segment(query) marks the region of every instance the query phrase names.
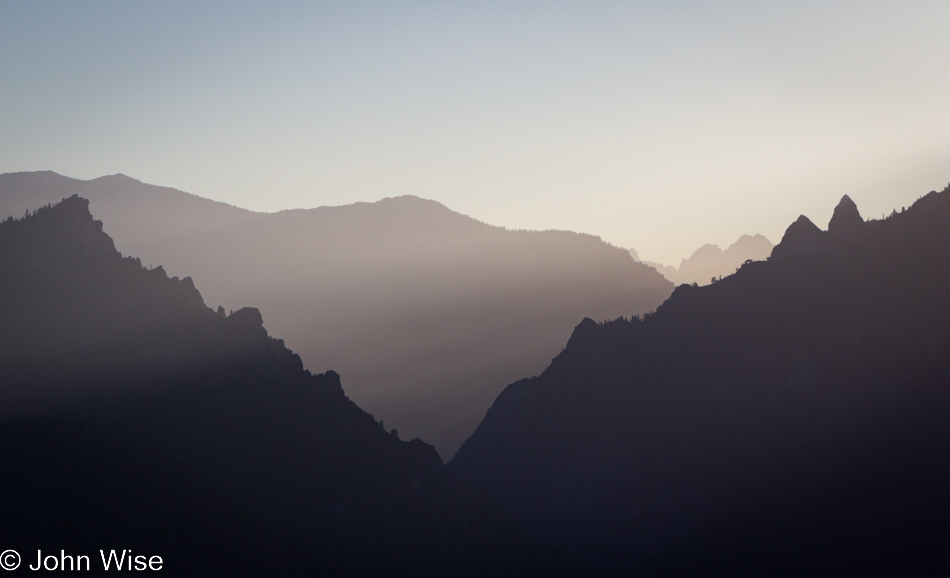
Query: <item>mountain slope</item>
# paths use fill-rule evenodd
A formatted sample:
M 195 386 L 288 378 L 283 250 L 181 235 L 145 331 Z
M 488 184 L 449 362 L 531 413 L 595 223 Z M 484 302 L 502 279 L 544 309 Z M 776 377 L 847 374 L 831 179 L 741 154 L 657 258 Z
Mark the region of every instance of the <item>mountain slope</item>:
M 569 571 L 624 575 L 634 571 L 664 575 L 919 575 L 949 569 L 950 505 L 942 488 L 950 481 L 950 469 L 943 458 L 950 450 L 950 389 L 950 193 L 929 193 L 908 210 L 883 221 L 864 222 L 848 199 L 843 199 L 827 232 L 820 230 L 804 217 L 791 226 L 768 262 L 752 262 L 721 282 L 702 288 L 680 286 L 652 317 L 600 324 L 587 319 L 576 328 L 567 347 L 540 377 L 513 383 L 497 399 L 483 421 L 449 465 L 454 475 L 500 499 L 553 550 Z
M 24 210 L 76 193 L 90 198 L 90 207 L 122 252 L 140 257 L 145 264 L 161 264 L 173 275 L 192 277 L 210 304 L 235 310 L 251 302 L 259 308 L 270 329 L 283 337 L 311 370 L 333 369 L 348 377 L 348 392 L 357 403 L 408 437 L 421 437 L 433 444 L 447 458 L 473 430 L 495 396 L 513 379 L 539 373 L 561 349 L 575 323 L 584 318 L 609 319 L 654 310 L 672 291 L 672 285 L 653 270 L 593 236 L 557 231 L 510 231 L 473 220 L 434 202 L 408 196 L 368 203 L 266 214 L 253 213 L 169 189 L 154 187 L 120 175 L 80 182 L 51 173 L 0 174 L 0 212 L 19 216 Z
M 507 547 L 505 531 L 490 533 L 479 525 L 492 508 L 458 494 L 446 479 L 440 459 L 432 447 L 420 441 L 402 442 L 346 397 L 335 372 L 315 376 L 302 369 L 301 359 L 267 334 L 257 309 L 242 309 L 230 315 L 208 309 L 190 279 L 169 278 L 161 268 L 145 269 L 137 259 L 123 258 L 89 212 L 86 200 L 74 196 L 23 219 L 0 223 L 0 376 L 1 417 L 62 416 L 143 440 L 181 459 L 220 487 L 231 499 L 260 517 L 271 528 L 305 545 L 330 563 L 361 572 L 425 575 L 470 570 L 492 561 Z

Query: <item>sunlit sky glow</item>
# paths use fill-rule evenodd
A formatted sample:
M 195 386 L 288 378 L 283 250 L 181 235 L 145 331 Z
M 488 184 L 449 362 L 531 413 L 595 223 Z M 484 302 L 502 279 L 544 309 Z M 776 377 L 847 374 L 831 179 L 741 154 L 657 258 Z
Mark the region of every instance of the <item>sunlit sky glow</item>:
M 763 233 L 776 243 L 787 225 L 803 212 L 824 228 L 839 197 L 847 192 L 866 216 L 879 217 L 950 181 L 950 3 L 944 2 L 301 2 L 0 2 L 0 172 L 48 169 L 82 179 L 117 173 L 260 211 L 345 204 L 407 194 L 433 199 L 483 221 L 512 228 L 567 229 L 596 234 L 617 245 L 636 248 L 643 258 L 674 264 L 707 241 L 725 247 L 743 233 Z

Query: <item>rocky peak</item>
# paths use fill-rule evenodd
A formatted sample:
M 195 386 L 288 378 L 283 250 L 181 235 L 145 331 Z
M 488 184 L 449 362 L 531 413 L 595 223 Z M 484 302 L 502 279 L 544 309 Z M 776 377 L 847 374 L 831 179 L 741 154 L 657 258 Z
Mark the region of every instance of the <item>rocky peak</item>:
M 89 211 L 89 202 L 85 199 L 74 195 L 53 206 L 41 207 L 18 221 L 8 217 L 0 231 L 8 244 L 23 243 L 23 251 L 13 250 L 11 254 L 18 254 L 21 258 L 28 253 L 30 266 L 34 269 L 44 263 L 60 263 L 74 268 L 83 266 L 92 260 L 108 260 L 120 258 L 110 237 L 103 232 L 101 222 L 94 219 Z
M 689 259 L 700 258 L 714 258 L 720 256 L 723 252 L 721 248 L 714 244 L 707 243 L 695 251 Z M 688 260 L 684 258 L 684 262 Z
M 832 234 L 840 236 L 851 236 L 863 227 L 864 221 L 860 214 L 856 205 L 848 195 L 844 195 L 835 209 L 832 217 L 829 223 L 828 230 Z
M 565 349 L 577 348 L 584 349 L 589 347 L 597 341 L 597 336 L 599 332 L 599 326 L 597 322 L 589 318 L 584 318 L 574 329 L 569 339 Z
M 809 219 L 801 214 L 800 217 L 788 227 L 780 243 L 772 251 L 772 258 L 781 258 L 790 255 L 798 255 L 811 253 L 818 249 L 822 240 L 823 232 Z
M 253 328 L 263 327 L 263 319 L 259 309 L 252 307 L 245 307 L 232 313 L 228 318 L 232 325 Z
M 757 260 L 763 260 L 769 257 L 774 247 L 772 243 L 764 236 L 760 234 L 754 235 L 742 235 L 734 244 L 730 246 L 723 252 L 723 255 L 731 267 L 738 267 L 748 259 Z

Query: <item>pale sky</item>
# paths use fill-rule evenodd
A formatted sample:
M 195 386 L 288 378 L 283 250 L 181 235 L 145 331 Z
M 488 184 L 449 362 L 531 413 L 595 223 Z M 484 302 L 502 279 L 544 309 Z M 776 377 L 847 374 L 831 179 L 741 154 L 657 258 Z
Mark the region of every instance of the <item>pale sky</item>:
M 0 0 L 0 172 L 49 169 L 82 180 L 117 173 L 259 211 L 346 204 L 408 194 L 436 200 L 483 221 L 512 228 L 573 230 L 595 234 L 616 245 L 637 248 L 642 258 L 674 264 L 707 241 L 725 247 L 744 233 L 763 233 L 776 243 L 787 225 L 803 212 L 824 228 L 840 195 L 849 193 L 866 217 L 878 217 L 950 182 L 950 3 L 946 2 L 430 2 L 57 2 Z

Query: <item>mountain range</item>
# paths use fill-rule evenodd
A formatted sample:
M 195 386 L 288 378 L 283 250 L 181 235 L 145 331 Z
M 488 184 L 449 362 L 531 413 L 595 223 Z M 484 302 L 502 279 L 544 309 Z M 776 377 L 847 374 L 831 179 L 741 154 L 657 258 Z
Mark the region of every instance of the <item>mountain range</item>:
M 768 259 L 773 249 L 772 243 L 761 234 L 743 235 L 724 251 L 714 244 L 706 244 L 699 248 L 688 258 L 683 259 L 678 268 L 649 261 L 642 262 L 654 268 L 675 285 L 696 283 L 700 285 L 705 285 L 732 274 L 748 260 L 759 261 Z M 641 261 L 635 250 L 630 249 L 631 256 L 637 261 Z
M 112 547 L 162 554 L 171 575 L 652 576 L 930 576 L 950 572 L 950 467 L 944 458 L 950 450 L 950 200 L 950 186 L 883 220 L 865 221 L 850 197 L 841 198 L 826 231 L 802 216 L 789 227 L 767 261 L 751 261 L 709 286 L 680 285 L 654 313 L 577 324 L 564 349 L 541 374 L 508 384 L 448 465 L 422 440 L 406 441 L 348 398 L 338 373 L 311 374 L 298 355 L 267 333 L 260 310 L 208 308 L 193 282 L 119 253 L 85 199 L 75 196 L 0 223 L 0 414 L 0 455 L 6 466 L 0 480 L 5 539 L 20 551 Z
M 939 575 L 950 570 L 950 504 L 945 489 L 950 482 L 950 467 L 944 458 L 950 450 L 950 248 L 950 187 L 941 193 L 931 192 L 905 211 L 879 221 L 864 221 L 852 200 L 844 196 L 825 232 L 804 216 L 790 226 L 768 261 L 749 262 L 734 274 L 704 288 L 681 284 L 655 314 L 602 323 L 588 319 L 577 326 L 566 348 L 541 375 L 509 384 L 449 465 L 452 475 L 497 499 L 543 543 L 549 546 L 567 575 L 750 576 L 852 575 L 856 576 Z
M 83 182 L 50 172 L 0 174 L 0 216 L 16 216 L 75 194 L 88 199 L 90 208 L 122 253 L 139 257 L 146 266 L 161 266 L 173 276 L 191 277 L 209 304 L 230 310 L 255 305 L 272 331 L 281 336 L 311 370 L 335 370 L 347 377 L 348 393 L 359 405 L 408 438 L 421 437 L 434 445 L 442 456 L 450 458 L 506 384 L 521 377 L 539 373 L 561 349 L 577 322 L 586 317 L 603 320 L 653 311 L 671 293 L 674 286 L 650 267 L 632 260 L 627 252 L 592 236 L 560 231 L 513 231 L 487 225 L 418 197 L 388 198 L 378 202 L 265 214 L 248 211 L 168 188 L 151 186 L 119 174 Z
M 481 571 L 491 561 L 493 573 L 517 541 L 489 503 L 454 488 L 434 448 L 420 440 L 403 441 L 346 397 L 336 372 L 314 375 L 304 369 L 300 358 L 265 332 L 259 310 L 244 308 L 229 314 L 206 307 L 190 278 L 169 277 L 161 267 L 145 268 L 138 259 L 122 256 L 88 211 L 88 201 L 75 196 L 18 220 L 6 219 L 0 229 L 0 417 L 21 420 L 0 430 L 0 454 L 11 456 L 30 471 L 3 470 L 5 487 L 20 490 L 2 497 L 7 528 L 23 530 L 15 542 L 31 549 L 69 548 L 100 539 L 103 548 L 127 534 L 125 543 L 162 547 L 167 569 L 176 576 L 195 564 L 222 567 L 222 558 L 239 546 L 233 532 L 245 528 L 251 548 L 256 527 L 266 531 L 260 556 L 280 551 L 285 540 L 296 554 L 271 570 L 313 567 L 367 575 L 440 575 Z M 68 505 L 79 512 L 39 524 L 31 516 L 50 511 L 50 504 Z M 193 506 L 193 520 L 145 516 Z M 103 502 L 109 506 L 79 525 L 79 514 Z M 179 551 L 183 546 L 198 547 L 202 538 L 210 543 L 203 551 Z M 41 484 L 23 483 L 45 471 Z M 135 509 L 126 515 L 115 509 L 122 504 Z M 47 415 L 59 421 L 30 424 Z M 261 575 L 263 562 L 249 566 Z M 101 480 L 115 487 L 104 493 Z M 49 541 L 57 536 L 71 538 L 63 542 Z

